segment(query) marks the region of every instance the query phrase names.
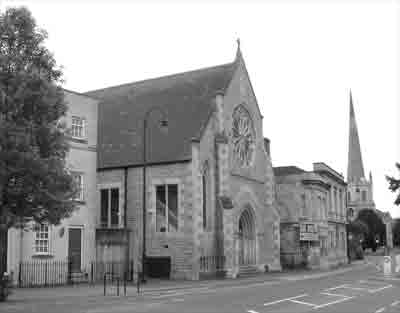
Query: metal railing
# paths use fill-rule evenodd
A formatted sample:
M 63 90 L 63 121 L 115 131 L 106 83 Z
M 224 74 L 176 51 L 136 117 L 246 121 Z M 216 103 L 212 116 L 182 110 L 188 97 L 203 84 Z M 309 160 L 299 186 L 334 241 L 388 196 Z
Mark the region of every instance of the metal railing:
M 18 287 L 50 287 L 59 285 L 63 285 L 79 283 L 87 283 L 91 284 L 103 282 L 105 274 L 109 275 L 112 277 L 123 277 L 128 281 L 133 281 L 133 273 L 134 265 L 132 259 L 128 262 L 122 261 L 112 262 L 94 261 L 90 262 L 87 266 L 79 271 L 74 270 L 71 262 L 67 260 L 35 260 L 33 261 L 24 261 L 19 263 L 18 283 Z
M 208 273 L 212 273 L 224 270 L 225 264 L 225 256 L 201 256 L 200 259 L 200 272 Z

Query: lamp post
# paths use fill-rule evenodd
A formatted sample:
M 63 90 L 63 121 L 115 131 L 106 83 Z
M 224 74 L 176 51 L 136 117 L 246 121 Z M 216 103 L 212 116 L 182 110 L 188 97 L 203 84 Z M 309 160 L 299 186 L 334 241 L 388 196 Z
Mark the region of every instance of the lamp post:
M 143 190 L 142 199 L 143 203 L 142 222 L 142 229 L 143 233 L 142 236 L 143 240 L 142 245 L 142 275 L 141 280 L 143 283 L 146 282 L 145 276 L 145 272 L 146 266 L 145 267 L 146 259 L 146 216 L 147 212 L 146 203 L 146 177 L 147 157 L 146 153 L 147 147 L 146 141 L 147 141 L 146 137 L 147 133 L 147 121 L 151 113 L 155 111 L 159 111 L 163 117 L 160 121 L 160 127 L 165 128 L 169 125 L 166 117 L 166 113 L 158 106 L 150 108 L 144 115 L 143 128 L 143 185 L 142 192 Z

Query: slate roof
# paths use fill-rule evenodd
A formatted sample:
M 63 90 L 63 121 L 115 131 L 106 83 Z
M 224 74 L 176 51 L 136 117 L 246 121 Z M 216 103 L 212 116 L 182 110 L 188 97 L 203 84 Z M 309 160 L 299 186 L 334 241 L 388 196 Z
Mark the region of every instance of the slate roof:
M 152 113 L 148 120 L 147 145 L 147 162 L 152 163 L 159 163 L 191 160 L 191 139 L 200 135 L 201 131 L 214 108 L 213 102 L 217 93 L 225 91 L 233 76 L 237 65 L 236 60 L 231 63 L 163 77 L 87 92 L 85 94 L 100 100 L 99 109 L 99 120 L 98 169 L 114 167 L 139 166 L 143 163 L 143 146 L 142 142 L 143 132 L 143 121 L 145 113 L 154 106 L 160 106 L 166 113 L 168 121 L 168 131 L 163 131 L 156 125 L 162 115 L 156 111 Z
M 273 167 L 273 171 L 275 176 L 284 176 L 289 175 L 302 174 L 307 172 L 298 167 L 294 166 L 282 166 L 280 167 Z

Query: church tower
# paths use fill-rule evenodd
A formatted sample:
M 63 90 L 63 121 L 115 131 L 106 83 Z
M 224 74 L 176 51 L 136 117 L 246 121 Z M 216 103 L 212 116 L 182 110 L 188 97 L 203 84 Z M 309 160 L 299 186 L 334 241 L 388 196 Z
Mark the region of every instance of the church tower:
M 350 104 L 349 127 L 349 139 L 348 162 L 347 181 L 348 185 L 347 190 L 347 206 L 349 218 L 352 220 L 358 216 L 358 212 L 363 209 L 371 209 L 375 210 L 375 204 L 373 198 L 373 192 L 372 173 L 369 174 L 369 180 L 367 180 L 364 173 L 364 169 L 361 152 L 361 146 L 356 121 L 351 90 L 350 93 Z

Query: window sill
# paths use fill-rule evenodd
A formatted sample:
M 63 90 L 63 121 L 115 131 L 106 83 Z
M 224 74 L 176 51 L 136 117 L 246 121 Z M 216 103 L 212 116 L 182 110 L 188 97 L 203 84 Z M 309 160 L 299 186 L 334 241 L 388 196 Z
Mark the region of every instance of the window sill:
M 89 141 L 85 138 L 71 137 L 70 138 L 69 136 L 69 140 L 71 140 L 73 142 L 85 144 L 89 143 L 87 142 Z
M 74 200 L 76 204 L 84 205 L 87 203 L 85 202 L 87 201 L 83 200 L 76 199 Z

